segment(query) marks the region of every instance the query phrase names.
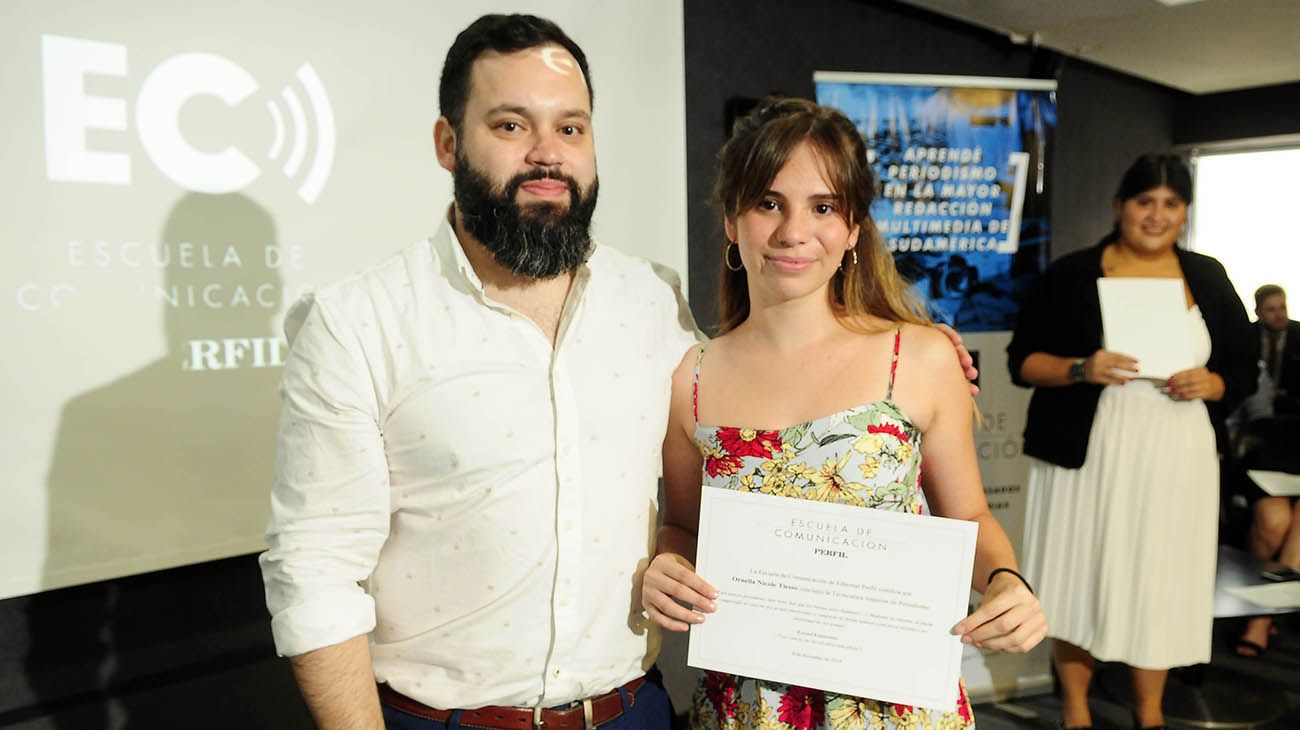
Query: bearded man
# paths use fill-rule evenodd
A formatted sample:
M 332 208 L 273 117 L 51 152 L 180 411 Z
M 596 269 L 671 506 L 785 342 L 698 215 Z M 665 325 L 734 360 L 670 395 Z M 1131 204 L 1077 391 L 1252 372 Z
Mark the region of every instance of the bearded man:
M 546 727 L 550 730 L 668 727 L 671 712 L 662 686 L 644 679 L 655 658 L 656 640 L 641 618 L 637 575 L 652 552 L 657 516 L 657 484 L 671 373 L 698 333 L 676 285 L 650 264 L 595 243 L 588 232 L 598 190 L 587 62 L 581 49 L 551 22 L 530 16 L 484 16 L 458 35 L 444 63 L 434 138 L 439 164 L 454 175 L 454 202 L 438 233 L 361 274 L 322 289 L 291 312 L 286 329 L 292 344 L 282 383 L 283 404 L 268 550 L 261 560 L 277 650 L 290 658 L 306 701 L 322 728 Z

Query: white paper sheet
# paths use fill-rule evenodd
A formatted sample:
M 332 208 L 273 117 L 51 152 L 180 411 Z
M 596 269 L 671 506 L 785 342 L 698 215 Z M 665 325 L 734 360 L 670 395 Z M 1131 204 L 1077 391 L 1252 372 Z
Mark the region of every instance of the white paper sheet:
M 1275 608 L 1280 609 L 1300 607 L 1300 581 L 1286 581 L 1265 584 L 1228 588 L 1227 592 L 1237 597 L 1266 608 Z
M 705 487 L 702 491 L 696 570 L 720 592 L 716 612 L 691 629 L 688 662 L 691 666 L 896 703 L 951 711 L 955 707 L 963 644 L 948 630 L 966 616 L 977 529 L 976 523 Z
M 1276 471 L 1248 470 L 1247 475 L 1264 491 L 1271 496 L 1282 497 L 1300 496 L 1300 475 Z
M 1097 280 L 1103 327 L 1105 349 L 1135 357 L 1140 365 L 1138 377 L 1163 380 L 1177 372 L 1193 367 L 1191 334 L 1182 279 L 1154 278 L 1103 278 Z

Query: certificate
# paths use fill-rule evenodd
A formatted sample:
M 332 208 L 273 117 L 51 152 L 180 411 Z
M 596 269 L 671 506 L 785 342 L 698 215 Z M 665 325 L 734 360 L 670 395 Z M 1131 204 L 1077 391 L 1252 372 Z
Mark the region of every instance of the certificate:
M 1105 349 L 1137 358 L 1139 370 L 1137 377 L 1164 380 L 1177 372 L 1193 367 L 1192 345 L 1183 280 L 1167 278 L 1103 278 L 1097 280 L 1104 336 Z
M 1252 481 L 1270 496 L 1281 497 L 1289 497 L 1300 496 L 1300 475 L 1276 471 L 1248 470 L 1247 474 Z
M 690 630 L 688 664 L 695 667 L 902 704 L 952 711 L 956 704 L 962 645 L 948 630 L 967 614 L 978 524 L 971 522 L 707 487 L 702 492 L 696 568 L 720 592 L 715 611 Z

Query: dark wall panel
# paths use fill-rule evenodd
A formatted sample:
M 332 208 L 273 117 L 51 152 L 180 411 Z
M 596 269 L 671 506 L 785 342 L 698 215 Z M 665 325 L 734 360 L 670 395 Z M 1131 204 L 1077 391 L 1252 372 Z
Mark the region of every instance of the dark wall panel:
M 250 555 L 0 601 L 0 728 L 67 730 L 150 730 L 174 727 L 201 728 L 309 728 L 313 726 L 294 684 L 288 662 L 275 656 L 256 557 Z
M 1182 144 L 1295 134 L 1300 133 L 1300 82 L 1221 93 L 1186 97 L 1178 106 L 1174 127 L 1174 141 Z
M 1052 198 L 1053 233 L 1052 258 L 1093 244 L 1111 229 L 1113 218 L 1113 196 L 1124 171 L 1140 153 L 1167 151 L 1173 143 L 1172 118 L 1181 93 L 1088 64 L 1069 62 L 1062 68 L 1057 95 L 1059 123 L 1050 173 L 1054 190 Z

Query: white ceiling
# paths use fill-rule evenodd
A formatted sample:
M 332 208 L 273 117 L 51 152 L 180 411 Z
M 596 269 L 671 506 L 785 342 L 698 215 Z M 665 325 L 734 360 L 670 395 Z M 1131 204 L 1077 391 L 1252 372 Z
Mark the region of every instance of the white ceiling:
M 1199 94 L 1300 81 L 1300 0 L 902 0 L 907 3 L 1053 49 L 1069 55 L 1182 90 Z

